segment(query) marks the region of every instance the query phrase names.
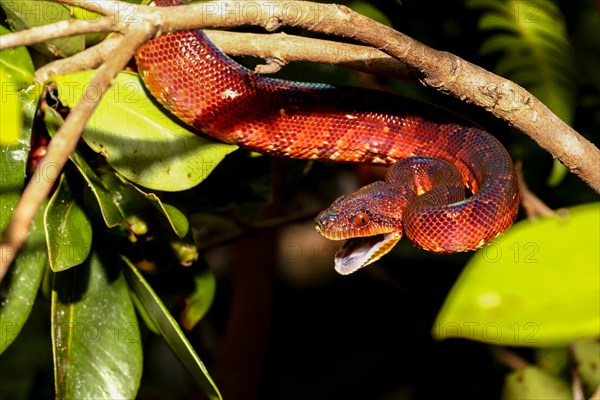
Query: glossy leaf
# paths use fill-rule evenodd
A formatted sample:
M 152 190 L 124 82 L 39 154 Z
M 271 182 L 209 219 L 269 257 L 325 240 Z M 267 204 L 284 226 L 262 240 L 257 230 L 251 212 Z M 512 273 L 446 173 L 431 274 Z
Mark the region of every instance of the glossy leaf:
M 521 370 L 510 373 L 506 377 L 502 394 L 502 400 L 536 400 L 540 399 L 549 400 L 559 400 L 572 399 L 571 390 L 566 382 L 534 366 L 529 366 Z
M 24 185 L 27 161 L 29 149 L 29 141 L 24 137 L 15 145 L 0 145 L 0 174 L 2 178 L 0 180 L 0 229 L 4 229 L 10 218 L 19 199 Z
M 2 1 L 0 4 L 5 12 L 9 23 L 13 30 L 18 31 L 33 27 L 45 25 L 63 20 L 70 20 L 71 16 L 68 9 L 63 5 L 55 2 L 43 0 L 21 0 L 17 1 Z M 66 57 L 82 51 L 85 45 L 85 40 L 83 34 L 71 37 L 59 39 L 55 39 L 42 43 L 32 45 L 44 54 L 62 57 Z
M 0 354 L 8 347 L 18 335 L 28 317 L 37 293 L 47 260 L 46 251 L 44 244 L 43 213 L 38 213 L 32 224 L 30 233 L 24 247 L 18 255 L 0 285 L 0 327 L 3 327 L 0 336 Z M 13 145 L 0 145 L 0 232 L 6 227 L 19 199 L 24 185 L 30 142 L 32 122 L 40 92 L 34 85 L 19 93 L 25 119 L 18 142 Z M 43 172 L 37 171 L 31 179 L 35 179 Z
M 181 322 L 183 326 L 187 331 L 191 331 L 194 327 L 204 316 L 209 310 L 214 298 L 216 289 L 216 281 L 213 273 L 209 268 L 194 276 L 194 283 L 195 287 L 192 295 L 186 299 L 185 307 L 182 313 Z
M 124 218 L 123 214 L 115 202 L 114 195 L 105 187 L 103 183 L 77 149 L 69 157 L 78 169 L 97 201 L 100 211 L 105 222 L 108 227 L 113 227 L 121 223 Z M 45 113 L 45 123 L 49 133 L 53 137 L 60 126 L 63 122 L 61 117 L 53 108 L 48 108 Z
M 44 300 L 35 303 L 25 324 L 15 340 L 0 356 L 0 399 L 54 399 L 53 385 L 40 385 L 40 375 L 45 371 L 51 372 L 52 360 L 52 355 L 49 325 L 47 304 Z M 10 324 L 4 336 L 13 335 Z
M 180 211 L 176 208 L 163 202 L 160 198 L 153 193 L 147 193 L 122 177 L 115 174 L 103 174 L 101 178 L 104 184 L 114 196 L 114 200 L 121 210 L 123 214 L 127 219 L 128 226 L 136 235 L 143 234 L 147 228 L 144 221 L 137 214 L 142 212 L 147 205 L 151 205 L 157 209 L 167 220 L 177 236 L 182 237 L 186 235 L 189 229 L 189 223 L 187 217 Z M 134 225 L 143 226 L 144 232 L 139 232 Z
M 600 202 L 570 208 L 566 218 L 551 217 L 533 221 L 523 221 L 516 224 L 509 232 L 476 253 L 466 267 L 448 296 L 438 316 L 433 333 L 438 338 L 459 337 L 497 344 L 519 346 L 543 346 L 566 345 L 573 339 L 596 335 L 600 332 L 600 240 Z
M 570 389 L 567 383 L 556 377 L 534 366 L 528 366 L 522 370 L 516 371 L 509 374 L 506 378 L 501 399 L 504 400 L 537 400 L 541 399 L 548 400 L 563 400 L 572 398 Z
M 0 65 L 4 67 L 10 75 L 10 78 L 16 83 L 17 87 L 2 87 L 4 93 L 8 89 L 10 93 L 16 92 L 18 90 L 22 90 L 33 84 L 34 72 L 34 66 L 28 51 L 25 46 L 22 46 L 5 50 L 0 53 Z M 0 24 L 0 36 L 11 32 L 10 30 Z
M 142 349 L 138 323 L 125 280 L 118 266 L 118 260 L 111 256 L 110 251 L 105 244 L 101 252 L 94 250 L 86 262 L 77 268 L 55 273 L 52 297 L 52 336 L 54 351 L 56 397 L 60 399 L 74 399 L 95 398 L 100 399 L 135 398 L 140 381 L 142 369 Z
M 0 355 L 16 339 L 28 318 L 37 295 L 47 260 L 47 254 L 44 243 L 44 234 L 42 213 L 39 212 L 32 224 L 26 243 L 15 259 L 0 285 Z
M 196 353 L 173 317 L 172 317 L 159 298 L 135 266 L 127 259 L 123 258 L 126 265 L 124 272 L 129 284 L 136 294 L 141 304 L 146 310 L 147 314 L 151 319 L 153 324 L 194 379 L 202 388 L 207 396 L 211 399 L 222 399 L 218 389 L 209 374 L 204 365 Z
M 24 183 L 30 143 L 32 121 L 38 96 L 37 92 L 33 90 L 25 90 L 33 80 L 33 65 L 27 50 L 23 47 L 0 51 L 0 68 L 8 74 L 12 80 L 5 87 L 3 83 L 1 94 L 4 99 L 0 104 L 0 119 L 10 119 L 10 112 L 16 112 L 16 116 L 21 118 L 25 116 L 26 120 L 21 119 L 20 130 L 16 139 L 13 133 L 7 134 L 3 125 L 0 132 L 0 230 L 4 229 L 19 199 Z M 5 110 L 6 102 L 14 102 L 8 99 L 16 98 L 20 104 L 17 110 Z M 0 26 L 0 34 L 5 34 L 9 32 L 7 28 Z
M 0 133 L 0 146 L 16 145 L 21 136 L 23 125 L 23 114 L 21 104 L 22 99 L 21 92 L 25 89 L 33 84 L 33 65 L 28 52 L 23 46 L 18 48 L 5 50 L 0 53 L 0 86 L 2 89 L 2 99 L 0 102 Z M 11 31 L 0 25 L 0 34 L 3 35 Z
M 597 338 L 591 338 L 581 339 L 574 342 L 572 347 L 579 375 L 584 389 L 588 397 L 600 386 L 600 338 L 596 337 Z
M 175 207 L 165 203 L 154 193 L 146 193 L 139 188 L 131 185 L 167 218 L 175 234 L 180 238 L 186 235 L 189 229 L 189 222 L 186 216 L 179 210 Z
M 93 11 L 81 8 L 77 6 L 71 5 L 66 5 L 70 13 L 74 18 L 82 20 L 86 20 L 93 23 L 102 17 L 102 15 Z M 96 44 L 106 37 L 108 33 L 106 32 L 100 32 L 98 33 L 89 33 L 85 34 L 85 43 L 86 47 Z M 128 11 L 126 6 L 123 11 L 131 14 L 136 12 L 132 5 Z
M 16 87 L 16 83 L 11 77 L 4 65 L 0 63 L 0 86 L 3 91 L 3 100 L 0 104 L 0 115 L 3 115 L 0 119 L 0 145 L 13 145 L 17 143 L 22 129 L 22 116 L 21 107 L 17 93 L 10 96 L 4 96 L 6 88 L 11 87 Z
M 148 329 L 155 334 L 159 335 L 160 333 L 157 327 L 155 326 L 153 321 L 146 309 L 142 304 L 138 297 L 133 289 L 130 293 L 131 298 L 135 308 L 139 316 L 143 321 Z
M 44 213 L 44 220 L 50 267 L 55 272 L 61 271 L 83 263 L 89 255 L 92 242 L 92 226 L 71 188 L 66 175 L 62 174 L 58 185 Z
M 84 139 L 93 150 L 104 155 L 111 166 L 128 179 L 138 184 L 155 190 L 172 191 L 186 190 L 200 183 L 216 166 L 225 156 L 238 147 L 204 139 L 173 120 L 149 98 L 137 74 L 122 72 L 116 78 L 113 85 L 106 94 L 84 130 Z M 82 97 L 86 99 L 98 95 L 97 90 L 89 84 L 93 71 L 85 71 L 57 77 L 51 79 L 58 85 L 60 102 L 72 108 Z

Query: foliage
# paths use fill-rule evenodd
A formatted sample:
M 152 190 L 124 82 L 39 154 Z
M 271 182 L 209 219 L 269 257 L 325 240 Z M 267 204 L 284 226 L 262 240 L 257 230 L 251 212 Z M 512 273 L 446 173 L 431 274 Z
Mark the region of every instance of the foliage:
M 479 29 L 493 32 L 482 44 L 480 51 L 483 55 L 498 53 L 504 54 L 495 65 L 495 72 L 525 87 L 545 104 L 560 118 L 568 124 L 572 124 L 574 112 L 576 89 L 577 89 L 572 48 L 567 35 L 564 19 L 556 4 L 550 0 L 503 0 L 499 1 L 481 0 L 468 0 L 466 6 L 486 10 L 479 20 Z M 563 179 L 567 171 L 557 160 L 549 181 L 556 185 Z
M 103 99 L 46 204 L 34 222 L 26 246 L 17 257 L 0 288 L 0 374 L 11 382 L 0 393 L 11 398 L 45 397 L 42 364 L 51 358 L 54 365 L 54 390 L 57 398 L 133 398 L 154 382 L 143 382 L 142 365 L 152 374 L 152 365 L 158 366 L 152 377 L 168 375 L 174 364 L 156 362 L 152 337 L 161 337 L 206 397 L 222 398 L 211 375 L 214 358 L 256 356 L 226 372 L 277 383 L 262 389 L 267 398 L 368 398 L 388 396 L 466 398 L 466 392 L 489 398 L 556 398 L 570 395 L 569 369 L 576 369 L 588 396 L 598 387 L 598 301 L 599 207 L 594 194 L 567 174 L 556 188 L 540 189 L 555 208 L 569 206 L 568 215 L 518 223 L 510 232 L 476 254 L 438 257 L 404 245 L 373 268 L 342 280 L 333 277 L 330 244 L 311 240 L 303 247 L 301 235 L 264 246 L 241 244 L 220 259 L 234 258 L 237 269 L 232 278 L 227 267 L 209 269 L 198 249 L 252 232 L 257 239 L 287 218 L 260 219 L 275 207 L 292 215 L 298 208 L 292 197 L 312 204 L 339 195 L 340 167 L 289 163 L 272 168 L 269 160 L 201 137 L 167 115 L 146 92 L 136 72 L 122 72 Z M 580 123 L 582 130 L 594 131 L 594 116 L 575 95 L 579 89 L 586 104 L 600 104 L 593 58 L 578 66 L 575 60 L 576 46 L 560 8 L 549 0 L 467 1 L 466 6 L 430 1 L 415 12 L 413 2 L 351 2 L 347 5 L 434 45 L 468 52 L 478 46 L 474 39 L 484 35 L 480 63 L 492 61 L 495 71 L 528 88 L 568 123 Z M 25 185 L 30 179 L 46 179 L 45 171 L 34 170 L 47 138 L 53 136 L 72 106 L 95 94 L 88 71 L 53 77 L 44 90 L 33 83 L 34 66 L 75 53 L 105 37 L 97 34 L 47 41 L 29 49 L 6 50 L 0 60 L 0 83 L 3 87 L 0 198 L 0 229 L 5 227 Z M 96 17 L 76 7 L 67 8 L 49 1 L 1 2 L 1 7 L 12 30 L 46 24 L 60 19 Z M 283 71 L 295 79 L 353 81 L 357 77 L 323 66 L 289 66 Z M 503 371 L 487 349 L 507 345 L 530 362 L 526 369 Z M 511 152 L 537 160 L 535 153 L 503 136 Z M 239 344 L 216 352 L 214 342 L 227 342 L 237 335 Z M 272 282 L 276 251 L 282 260 L 276 287 Z M 430 24 L 429 7 L 438 9 L 439 24 Z M 596 39 L 584 35 L 590 47 L 600 48 Z M 434 98 L 449 107 L 461 107 L 446 99 Z M 203 363 L 195 348 L 210 354 Z M 576 75 L 590 76 L 583 85 Z M 584 10 L 570 21 L 583 20 Z M 533 168 L 536 177 L 548 173 Z M 271 305 L 275 286 L 278 300 Z

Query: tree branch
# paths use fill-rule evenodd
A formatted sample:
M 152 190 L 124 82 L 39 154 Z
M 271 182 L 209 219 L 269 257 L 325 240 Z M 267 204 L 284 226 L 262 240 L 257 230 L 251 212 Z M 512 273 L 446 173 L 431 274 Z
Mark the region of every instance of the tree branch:
M 258 34 L 209 30 L 204 30 L 208 37 L 225 53 L 234 56 L 248 56 L 266 59 L 275 58 L 283 64 L 296 61 L 311 61 L 350 68 L 361 72 L 398 79 L 408 80 L 409 70 L 405 64 L 372 47 L 290 35 L 282 33 L 274 34 Z M 36 81 L 42 83 L 52 76 L 87 69 L 94 69 L 113 53 L 121 38 L 117 36 L 111 36 L 100 43 L 68 58 L 57 60 L 43 66 L 36 71 Z
M 106 38 L 101 42 L 70 57 L 53 61 L 43 66 L 36 70 L 34 79 L 37 83 L 42 84 L 47 81 L 50 77 L 78 71 L 94 69 L 98 68 L 107 58 L 117 50 L 123 39 L 123 36 L 115 34 Z
M 113 18 L 105 16 L 96 21 L 78 20 L 69 21 L 65 20 L 50 24 L 31 28 L 27 30 L 2 35 L 0 43 L 0 51 L 9 48 L 29 45 L 53 39 L 68 37 L 78 35 L 84 33 L 94 33 L 116 31 L 122 31 L 124 26 Z

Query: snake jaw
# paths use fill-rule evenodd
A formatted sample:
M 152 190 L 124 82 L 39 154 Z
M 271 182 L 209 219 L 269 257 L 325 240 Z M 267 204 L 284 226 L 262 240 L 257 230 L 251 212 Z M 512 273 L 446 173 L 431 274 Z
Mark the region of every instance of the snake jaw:
M 338 251 L 335 256 L 335 270 L 342 275 L 348 275 L 376 261 L 390 251 L 402 237 L 402 232 L 396 231 L 372 236 L 352 238 L 347 240 Z

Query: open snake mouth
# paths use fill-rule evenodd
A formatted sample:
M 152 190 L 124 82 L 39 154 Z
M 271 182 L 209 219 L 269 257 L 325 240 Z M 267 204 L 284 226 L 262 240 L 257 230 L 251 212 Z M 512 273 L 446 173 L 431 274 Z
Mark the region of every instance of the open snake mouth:
M 348 275 L 376 261 L 384 255 L 388 253 L 402 237 L 402 232 L 389 232 L 391 233 L 380 234 L 372 236 L 352 238 L 348 239 L 337 252 L 335 256 L 335 270 L 342 275 Z

